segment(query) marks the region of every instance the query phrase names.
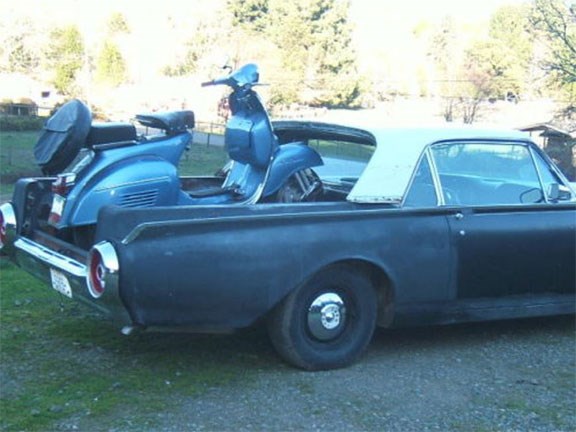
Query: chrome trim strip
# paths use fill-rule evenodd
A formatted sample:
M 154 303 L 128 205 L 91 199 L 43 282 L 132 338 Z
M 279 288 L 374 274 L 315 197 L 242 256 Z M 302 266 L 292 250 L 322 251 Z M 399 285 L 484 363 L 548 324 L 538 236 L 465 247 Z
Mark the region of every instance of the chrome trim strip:
M 445 206 L 446 204 L 441 182 L 440 177 L 433 153 L 432 152 L 431 146 L 428 146 L 425 151 L 427 156 L 434 185 L 437 197 L 437 206 Z
M 297 212 L 258 214 L 245 214 L 234 216 L 221 216 L 196 219 L 177 219 L 148 222 L 143 222 L 135 226 L 120 242 L 125 245 L 135 241 L 145 230 L 161 227 L 196 226 L 200 225 L 252 221 L 296 220 L 306 218 L 328 218 L 332 219 L 344 217 L 365 216 L 376 216 L 388 213 L 431 214 L 452 214 L 453 206 L 437 206 L 422 208 L 400 208 L 393 206 L 368 209 L 372 204 L 365 204 L 362 210 L 354 210 L 306 212 Z M 550 208 L 549 204 L 535 203 L 537 204 L 479 205 L 475 206 L 469 205 L 459 207 L 473 210 L 490 209 L 500 212 L 510 210 L 524 212 L 539 211 Z M 576 211 L 576 204 L 571 201 L 553 206 L 555 210 L 563 209 L 567 211 Z
M 237 221 L 264 221 L 287 220 L 299 219 L 312 217 L 315 218 L 330 218 L 351 217 L 357 215 L 377 215 L 391 211 L 395 212 L 402 211 L 414 213 L 442 213 L 448 211 L 444 208 L 437 207 L 417 209 L 400 210 L 396 207 L 386 207 L 388 208 L 369 209 L 365 208 L 361 210 L 324 211 L 312 212 L 299 212 L 281 213 L 277 214 L 271 213 L 261 215 L 255 214 L 246 214 L 234 216 L 225 216 L 209 217 L 198 219 L 178 219 L 149 222 L 143 222 L 135 226 L 122 240 L 122 244 L 129 244 L 138 238 L 145 230 L 158 227 L 173 227 L 189 225 L 196 225 L 226 223 Z
M 170 180 L 170 176 L 162 176 L 160 177 L 150 178 L 146 179 L 128 182 L 106 186 L 99 187 L 94 189 L 95 192 L 101 192 L 127 186 L 133 186 L 152 183 L 163 181 Z
M 31 255 L 41 261 L 50 266 L 68 273 L 76 277 L 85 278 L 87 271 L 87 267 L 77 261 L 49 249 L 26 238 L 21 237 L 13 244 L 16 248 Z

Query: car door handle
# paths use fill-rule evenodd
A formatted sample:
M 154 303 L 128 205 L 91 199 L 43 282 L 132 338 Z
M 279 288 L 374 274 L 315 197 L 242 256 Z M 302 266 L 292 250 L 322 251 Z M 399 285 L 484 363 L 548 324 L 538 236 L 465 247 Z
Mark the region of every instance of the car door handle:
M 459 212 L 458 212 L 454 215 L 455 219 L 460 220 L 464 218 L 464 217 L 463 213 Z

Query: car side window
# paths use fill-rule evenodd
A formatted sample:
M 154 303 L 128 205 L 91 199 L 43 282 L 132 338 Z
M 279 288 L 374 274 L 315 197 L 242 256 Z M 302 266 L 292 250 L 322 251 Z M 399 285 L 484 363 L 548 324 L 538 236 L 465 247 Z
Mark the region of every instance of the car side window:
M 436 145 L 432 147 L 433 157 L 437 168 L 445 203 L 449 205 L 506 205 L 529 204 L 542 202 L 544 196 L 542 192 L 538 174 L 528 147 L 518 143 L 475 143 L 453 143 Z
M 425 155 L 421 160 L 417 169 L 411 185 L 405 199 L 404 204 L 405 207 L 432 207 L 437 205 L 437 198 L 429 162 L 427 157 Z

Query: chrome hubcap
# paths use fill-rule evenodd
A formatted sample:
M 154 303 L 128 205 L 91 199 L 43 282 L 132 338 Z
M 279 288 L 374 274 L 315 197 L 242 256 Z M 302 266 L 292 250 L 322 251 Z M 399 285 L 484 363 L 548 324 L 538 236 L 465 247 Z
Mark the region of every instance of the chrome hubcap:
M 327 341 L 335 338 L 340 335 L 344 328 L 346 320 L 346 310 L 345 305 L 341 297 L 334 293 L 324 293 L 316 298 L 311 304 L 308 311 L 308 328 L 313 337 L 322 341 Z

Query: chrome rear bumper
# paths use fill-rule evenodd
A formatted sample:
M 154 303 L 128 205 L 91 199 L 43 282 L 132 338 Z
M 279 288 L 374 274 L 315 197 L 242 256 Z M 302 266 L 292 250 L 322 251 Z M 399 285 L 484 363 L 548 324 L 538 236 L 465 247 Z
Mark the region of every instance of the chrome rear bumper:
M 75 278 L 83 279 L 86 277 L 87 269 L 86 265 L 56 252 L 50 249 L 28 239 L 21 237 L 15 241 L 14 246 L 17 250 L 17 255 L 21 254 L 18 252 L 23 252 L 28 256 L 33 256 L 36 260 L 41 262 L 46 266 L 59 270 Z
M 12 258 L 19 267 L 52 287 L 52 272 L 56 271 L 63 275 L 69 283 L 73 299 L 78 300 L 97 309 L 122 325 L 132 324 L 132 320 L 119 295 L 118 287 L 107 291 L 102 297 L 95 299 L 89 292 L 86 278 L 88 270 L 87 265 L 64 255 L 29 239 L 19 236 L 13 244 L 13 254 Z

